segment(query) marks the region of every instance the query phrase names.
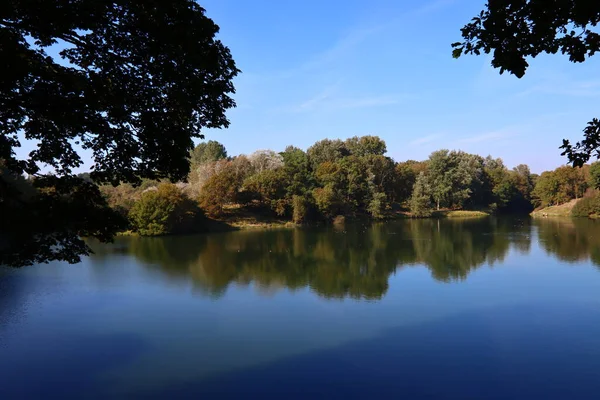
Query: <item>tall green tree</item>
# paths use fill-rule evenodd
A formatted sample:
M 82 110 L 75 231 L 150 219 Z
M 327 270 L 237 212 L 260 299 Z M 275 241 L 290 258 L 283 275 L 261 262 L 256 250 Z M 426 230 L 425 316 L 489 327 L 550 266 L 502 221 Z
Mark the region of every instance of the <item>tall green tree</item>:
M 396 164 L 395 168 L 394 191 L 394 197 L 395 201 L 402 203 L 408 200 L 410 197 L 418 174 L 409 162 L 401 162 Z
M 290 198 L 294 195 L 303 195 L 314 188 L 314 180 L 308 156 L 303 150 L 293 146 L 288 146 L 282 154 L 284 165 L 284 171 L 287 181 L 286 197 Z
M 216 161 L 227 158 L 227 152 L 225 146 L 218 142 L 213 140 L 209 140 L 208 142 L 203 142 L 199 144 L 195 147 L 191 153 L 191 161 L 192 165 L 199 165 L 207 163 Z
M 335 140 L 325 139 L 315 143 L 307 149 L 307 154 L 313 170 L 316 170 L 319 165 L 325 162 L 335 162 L 349 155 L 350 153 L 343 142 L 338 139 Z
M 17 175 L 27 174 L 37 178 L 32 181 L 38 195 L 25 201 L 7 180 L 0 180 L 0 264 L 22 265 L 53 260 L 76 262 L 90 250 L 80 237 L 91 236 L 104 241 L 110 240 L 118 228 L 97 187 L 76 177 L 73 171 L 83 163 L 77 149 L 87 149 L 93 158 L 92 179 L 101 183 L 140 182 L 142 178 L 181 180 L 189 173 L 189 153 L 193 146 L 192 138 L 202 138 L 201 129 L 227 127 L 226 110 L 235 106 L 233 79 L 239 72 L 228 49 L 216 38 L 219 28 L 194 0 L 175 0 L 171 1 L 89 0 L 25 1 L 6 0 L 0 8 L 0 58 L 3 64 L 2 83 L 0 87 L 0 156 L 6 169 Z M 20 147 L 22 138 L 37 141 L 38 147 L 23 159 L 17 157 L 14 149 Z M 58 43 L 67 45 L 59 52 L 62 61 L 45 50 Z M 39 168 L 43 164 L 50 166 L 55 175 L 46 177 Z
M 420 172 L 416 179 L 410 202 L 410 210 L 413 217 L 426 217 L 430 216 L 432 211 L 431 206 L 431 195 L 432 191 L 427 178 L 423 172 Z
M 436 204 L 437 209 L 439 210 L 441 205 L 443 205 L 449 198 L 452 186 L 448 172 L 449 168 L 449 151 L 444 149 L 432 153 L 429 158 L 428 167 L 428 182 L 431 189 L 431 195 Z
M 485 8 L 461 29 L 462 41 L 453 43 L 453 56 L 457 58 L 464 54 L 492 53 L 492 67 L 500 69 L 500 73 L 507 71 L 521 78 L 526 72 L 529 65 L 527 60 L 543 53 L 554 54 L 558 52 L 568 55 L 570 62 L 580 63 L 592 56 L 600 49 L 600 36 L 594 28 L 600 23 L 600 2 L 586 0 L 491 0 L 486 3 Z M 584 130 L 584 140 L 573 145 L 567 140 L 563 140 L 563 153 L 574 166 L 582 166 L 593 156 L 600 157 L 600 120 L 593 118 Z
M 479 179 L 480 170 L 477 161 L 474 157 L 463 152 L 458 151 L 439 150 L 430 155 L 428 163 L 428 178 L 434 200 L 438 211 L 442 205 L 447 207 L 456 206 L 461 206 L 469 199 L 472 192 L 471 186 L 475 178 Z

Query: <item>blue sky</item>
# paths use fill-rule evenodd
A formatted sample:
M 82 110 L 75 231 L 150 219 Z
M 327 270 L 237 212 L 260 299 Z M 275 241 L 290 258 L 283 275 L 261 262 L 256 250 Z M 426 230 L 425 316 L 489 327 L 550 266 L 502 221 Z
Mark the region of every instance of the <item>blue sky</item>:
M 442 148 L 455 149 L 502 158 L 509 168 L 525 162 L 536 173 L 567 163 L 558 150 L 563 138 L 579 141 L 587 121 L 599 116 L 597 106 L 600 95 L 599 58 L 593 58 L 582 64 L 573 64 L 561 55 L 545 55 L 532 60 L 526 76 L 520 79 L 491 68 L 489 56 L 465 56 L 458 60 L 451 58 L 451 43 L 460 40 L 460 28 L 483 8 L 485 0 L 319 0 L 252 0 L 201 0 L 200 4 L 221 28 L 219 37 L 230 49 L 242 73 L 235 79 L 237 108 L 229 111 L 231 126 L 225 130 L 205 130 L 206 140 L 217 140 L 225 145 L 231 156 L 261 149 L 283 150 L 290 143 L 305 149 L 318 140 L 372 134 L 386 140 L 389 155 L 397 161 L 426 159 L 431 152 Z M 16 152 L 22 157 L 33 148 L 30 142 Z M 84 153 L 85 164 L 79 171 L 90 170 L 89 153 Z
M 242 73 L 236 80 L 238 107 L 228 113 L 232 124 L 228 130 L 206 130 L 206 139 L 221 141 L 232 155 L 268 148 L 280 151 L 290 144 L 305 148 L 323 138 L 345 138 L 356 135 L 376 134 L 386 141 L 389 155 L 398 161 L 409 159 L 425 159 L 433 151 L 441 148 L 458 149 L 480 154 L 501 157 L 509 167 L 526 162 L 535 173 L 554 168 L 566 162 L 559 149 L 563 138 L 580 139 L 586 122 L 597 115 L 597 101 L 600 96 L 599 59 L 592 58 L 583 64 L 573 64 L 561 55 L 539 57 L 533 60 L 526 76 L 520 79 L 491 68 L 489 56 L 452 58 L 450 43 L 460 40 L 460 28 L 483 8 L 484 0 L 436 0 L 414 1 L 380 0 L 331 0 L 279 1 L 202 0 L 200 4 L 221 28 L 220 38 L 230 49 Z

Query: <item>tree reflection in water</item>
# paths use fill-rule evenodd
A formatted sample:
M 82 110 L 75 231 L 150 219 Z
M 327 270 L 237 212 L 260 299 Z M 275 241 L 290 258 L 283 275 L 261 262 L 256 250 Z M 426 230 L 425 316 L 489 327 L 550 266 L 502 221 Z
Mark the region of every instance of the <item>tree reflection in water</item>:
M 121 243 L 123 250 L 134 256 L 148 267 L 167 275 L 192 280 L 195 286 L 205 293 L 217 297 L 223 294 L 230 285 L 254 285 L 263 294 L 271 294 L 283 288 L 293 291 L 308 288 L 320 296 L 327 298 L 381 299 L 387 291 L 389 275 L 398 270 L 416 265 L 423 265 L 429 269 L 433 278 L 444 283 L 466 279 L 470 272 L 484 265 L 491 266 L 503 261 L 510 249 L 526 255 L 531 249 L 532 233 L 537 232 L 542 248 L 562 260 L 571 261 L 591 260 L 600 264 L 600 237 L 597 223 L 586 220 L 564 220 L 560 221 L 501 218 L 485 218 L 468 220 L 410 220 L 368 225 L 347 225 L 343 228 L 313 228 L 270 230 L 248 230 L 216 234 L 154 238 L 127 238 Z

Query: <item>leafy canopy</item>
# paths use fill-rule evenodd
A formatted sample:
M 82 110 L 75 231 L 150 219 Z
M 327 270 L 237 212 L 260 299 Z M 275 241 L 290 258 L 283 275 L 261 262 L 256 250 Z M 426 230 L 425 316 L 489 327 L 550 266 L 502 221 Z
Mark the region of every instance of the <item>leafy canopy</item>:
M 521 78 L 526 72 L 529 65 L 527 59 L 543 53 L 554 54 L 560 52 L 568 56 L 570 61 L 579 63 L 594 55 L 600 48 L 600 35 L 596 29 L 600 19 L 600 2 L 587 0 L 488 0 L 484 9 L 461 29 L 462 41 L 453 43 L 453 56 L 457 58 L 464 54 L 492 53 L 492 67 L 500 69 L 500 73 L 507 71 Z M 594 118 L 584 130 L 584 140 L 573 145 L 567 140 L 563 140 L 563 154 L 576 166 L 581 166 L 593 156 L 600 157 L 600 120 Z
M 202 138 L 201 129 L 227 127 L 226 110 L 236 105 L 230 94 L 234 93 L 233 79 L 239 72 L 227 47 L 214 37 L 220 29 L 193 0 L 110 0 L 5 0 L 0 7 L 0 58 L 3 64 L 3 74 L 0 86 L 0 157 L 3 167 L 10 174 L 40 176 L 32 182 L 35 188 L 46 187 L 49 182 L 63 195 L 51 201 L 77 201 L 81 210 L 79 223 L 64 207 L 55 207 L 48 213 L 37 211 L 38 219 L 30 226 L 27 215 L 37 210 L 44 210 L 47 195 L 42 191 L 26 201 L 11 186 L 11 182 L 0 177 L 0 211 L 3 222 L 0 234 L 0 251 L 17 265 L 61 258 L 74 262 L 90 250 L 78 237 L 85 234 L 108 241 L 117 227 L 93 225 L 103 204 L 100 192 L 77 181 L 72 169 L 82 166 L 80 149 L 88 150 L 93 160 L 91 178 L 98 182 L 139 184 L 142 178 L 184 180 L 189 172 L 189 153 L 193 147 L 193 138 Z M 25 159 L 18 159 L 14 149 L 21 146 L 23 139 L 32 141 L 38 145 Z M 33 257 L 20 262 L 16 252 L 26 244 Z M 54 44 L 63 48 L 59 53 L 62 60 L 49 56 L 46 50 Z M 53 179 L 41 178 L 42 165 L 48 165 L 56 175 Z M 47 239 L 53 243 L 52 252 L 41 252 Z M 76 195 L 75 190 L 85 190 L 87 198 Z M 53 233 L 45 228 L 52 220 Z M 8 224 L 3 223 L 8 215 L 12 218 Z

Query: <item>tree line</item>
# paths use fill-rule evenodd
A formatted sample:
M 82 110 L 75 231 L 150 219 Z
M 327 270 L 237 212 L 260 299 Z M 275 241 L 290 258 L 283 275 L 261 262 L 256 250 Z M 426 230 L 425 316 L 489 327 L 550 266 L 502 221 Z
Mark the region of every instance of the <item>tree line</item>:
M 507 168 L 501 159 L 453 150 L 439 150 L 432 153 L 427 160 L 397 162 L 386 155 L 386 143 L 377 136 L 363 136 L 340 140 L 323 139 L 305 150 L 290 145 L 282 152 L 260 150 L 248 155 L 229 156 L 224 146 L 216 141 L 201 142 L 190 154 L 191 171 L 186 182 L 173 183 L 145 180 L 137 187 L 128 184 L 100 186 L 108 204 L 128 220 L 130 229 L 143 235 L 160 235 L 205 229 L 209 220 L 226 220 L 242 210 L 252 215 L 274 218 L 299 224 L 331 221 L 340 216 L 364 218 L 379 220 L 404 215 L 415 217 L 429 217 L 441 210 L 483 210 L 494 213 L 529 213 L 535 208 L 561 203 L 583 196 L 589 188 L 598 186 L 593 182 L 596 165 L 574 168 L 565 166 L 537 175 L 531 173 L 527 165 L 522 164 L 512 169 Z

